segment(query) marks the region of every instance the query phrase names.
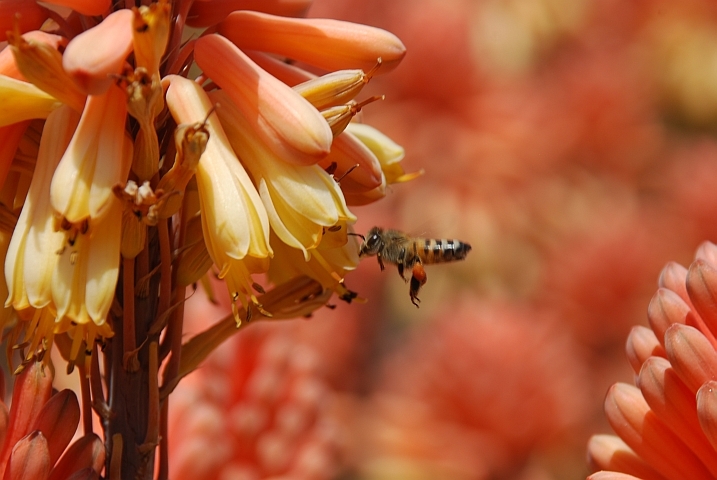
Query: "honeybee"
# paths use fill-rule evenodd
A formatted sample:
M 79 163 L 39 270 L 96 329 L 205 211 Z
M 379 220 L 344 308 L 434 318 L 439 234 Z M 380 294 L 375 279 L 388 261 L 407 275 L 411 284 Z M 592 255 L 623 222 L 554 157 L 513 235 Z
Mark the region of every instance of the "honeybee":
M 385 269 L 384 261 L 396 265 L 400 276 L 406 281 L 405 272 L 410 269 L 412 273 L 409 292 L 412 303 L 417 307 L 420 300 L 417 295 L 420 289 L 426 282 L 427 278 L 423 265 L 452 262 L 464 259 L 472 247 L 467 243 L 454 239 L 439 239 L 413 238 L 398 230 L 373 227 L 363 239 L 358 256 L 376 256 L 381 269 Z

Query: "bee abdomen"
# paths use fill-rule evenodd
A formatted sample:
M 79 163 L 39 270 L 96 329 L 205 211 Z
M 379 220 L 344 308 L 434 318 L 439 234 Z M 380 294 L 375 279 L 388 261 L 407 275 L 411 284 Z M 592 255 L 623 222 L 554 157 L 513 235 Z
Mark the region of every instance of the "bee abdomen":
M 456 239 L 422 239 L 417 241 L 417 245 L 418 254 L 422 261 L 427 264 L 449 262 L 463 260 L 471 249 L 471 245 Z

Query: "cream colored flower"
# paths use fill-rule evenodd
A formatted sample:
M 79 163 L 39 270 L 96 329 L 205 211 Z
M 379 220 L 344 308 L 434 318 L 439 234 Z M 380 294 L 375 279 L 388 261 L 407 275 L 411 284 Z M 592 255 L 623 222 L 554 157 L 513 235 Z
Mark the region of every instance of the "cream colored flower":
M 245 167 L 249 170 L 267 211 L 272 229 L 283 242 L 292 247 L 302 250 L 307 261 L 310 256 L 309 250 L 318 247 L 325 229 L 333 226 L 340 222 L 355 221 L 356 217 L 349 212 L 338 184 L 326 172 L 316 165 L 305 166 L 295 165 L 283 161 L 258 139 L 252 137 L 249 123 L 223 90 L 211 93 L 210 98 L 220 106 L 217 112 L 228 135 L 229 141 Z

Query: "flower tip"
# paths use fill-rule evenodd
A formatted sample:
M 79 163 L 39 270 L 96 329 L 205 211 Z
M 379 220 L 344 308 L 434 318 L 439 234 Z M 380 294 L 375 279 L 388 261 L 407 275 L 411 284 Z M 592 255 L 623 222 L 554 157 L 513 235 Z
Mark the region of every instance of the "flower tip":
M 63 67 L 84 92 L 91 95 L 97 95 L 105 92 L 114 81 L 112 76 L 120 74 L 126 58 L 132 49 L 132 23 L 135 15 L 128 8 L 114 12 L 98 25 L 80 34 L 70 41 L 63 55 Z

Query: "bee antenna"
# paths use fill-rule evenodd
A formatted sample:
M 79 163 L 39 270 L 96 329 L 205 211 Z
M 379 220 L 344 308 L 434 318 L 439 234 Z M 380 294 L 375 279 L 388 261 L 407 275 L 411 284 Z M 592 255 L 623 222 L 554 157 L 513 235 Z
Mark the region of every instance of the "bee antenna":
M 365 236 L 361 234 L 352 232 L 348 232 L 347 235 L 350 235 L 359 237 L 363 240 L 361 241 L 365 241 Z

